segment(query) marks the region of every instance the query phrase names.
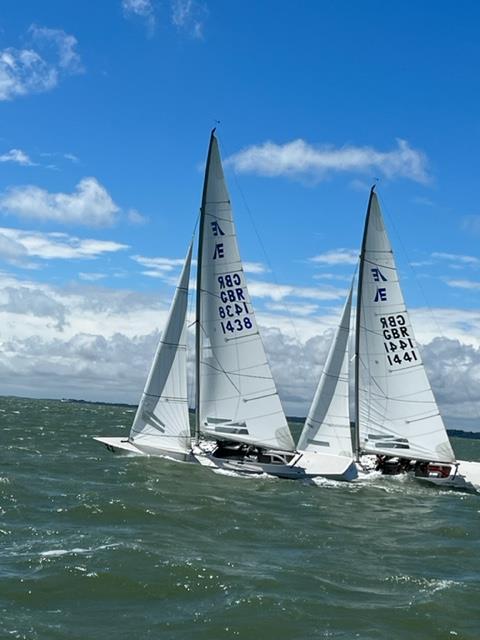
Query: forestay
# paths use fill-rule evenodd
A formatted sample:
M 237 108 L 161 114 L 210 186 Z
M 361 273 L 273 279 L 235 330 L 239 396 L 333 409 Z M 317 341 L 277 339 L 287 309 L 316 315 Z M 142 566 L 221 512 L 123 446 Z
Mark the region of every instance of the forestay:
M 163 331 L 137 411 L 130 434 L 130 439 L 136 444 L 154 448 L 187 452 L 190 448 L 191 440 L 189 422 L 187 394 L 187 335 L 186 318 L 188 302 L 188 290 L 192 252 L 192 245 L 190 245 L 186 259 L 165 327 Z
M 294 445 L 278 395 L 258 329 L 240 258 L 229 196 L 225 182 L 217 141 L 212 132 L 208 156 L 201 215 L 199 249 L 199 277 L 197 281 L 199 300 L 197 319 L 199 323 L 199 388 L 199 425 L 202 432 L 218 439 L 228 439 L 276 449 L 293 450 Z
M 297 446 L 298 450 L 304 450 L 343 456 L 352 457 L 352 450 L 349 414 L 349 373 L 348 350 L 352 296 L 351 288 L 343 309 L 340 323 L 332 342 L 322 374 L 300 438 Z
M 427 376 L 403 299 L 391 246 L 385 228 L 376 194 L 372 190 L 369 202 L 362 249 L 358 300 L 359 310 L 357 321 L 358 339 L 358 396 L 359 448 L 364 452 L 443 462 L 454 462 L 454 455 Z

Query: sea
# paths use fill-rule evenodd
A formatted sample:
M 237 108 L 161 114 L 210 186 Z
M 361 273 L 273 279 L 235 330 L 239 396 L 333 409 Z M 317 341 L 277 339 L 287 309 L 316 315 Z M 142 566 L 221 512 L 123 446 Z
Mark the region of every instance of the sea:
M 249 639 L 260 640 L 360 639 L 365 640 L 479 640 L 480 632 L 480 495 L 424 486 L 406 477 L 386 477 L 350 484 L 324 480 L 314 484 L 263 477 L 248 478 L 214 472 L 203 467 L 161 459 L 116 456 L 91 439 L 95 435 L 126 436 L 135 412 L 131 407 L 0 397 L 0 638 L 32 640 L 181 640 Z M 480 440 L 452 439 L 457 457 L 480 461 Z

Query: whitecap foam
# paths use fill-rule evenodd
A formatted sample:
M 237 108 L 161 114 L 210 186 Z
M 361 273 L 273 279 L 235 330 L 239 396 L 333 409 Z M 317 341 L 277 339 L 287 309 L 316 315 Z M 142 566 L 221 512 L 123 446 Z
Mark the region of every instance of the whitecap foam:
M 79 555 L 86 554 L 105 549 L 119 546 L 120 543 L 113 543 L 105 545 L 101 545 L 97 547 L 84 548 L 62 549 L 54 549 L 40 552 L 39 554 L 43 557 L 59 557 L 70 554 Z

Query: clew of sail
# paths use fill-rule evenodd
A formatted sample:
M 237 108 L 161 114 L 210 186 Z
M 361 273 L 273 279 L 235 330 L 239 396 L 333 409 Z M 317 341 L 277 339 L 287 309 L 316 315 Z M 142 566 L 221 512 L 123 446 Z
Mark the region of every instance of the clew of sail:
M 269 448 L 293 450 L 294 445 L 274 382 L 257 325 L 240 257 L 230 200 L 225 181 L 216 136 L 212 133 L 208 155 L 201 214 L 197 284 L 198 305 L 197 310 L 198 331 L 197 346 L 199 362 L 197 381 L 197 410 L 199 414 L 199 428 L 205 435 L 218 439 L 227 439 Z
M 192 253 L 192 243 L 189 248 L 178 286 L 175 293 L 167 321 L 157 348 L 149 374 L 135 417 L 130 434 L 130 441 L 146 447 L 187 452 L 190 448 L 191 440 L 189 422 L 187 392 L 187 335 L 186 318 L 188 302 L 188 291 Z
M 362 247 L 357 304 L 357 360 L 356 364 L 358 445 L 360 450 L 368 453 L 381 454 L 428 461 L 453 462 L 455 458 L 425 370 L 403 298 L 391 245 L 387 235 L 377 197 L 372 188 L 367 216 Z
M 298 450 L 311 451 L 349 457 L 353 455 L 352 450 L 349 412 L 349 374 L 348 347 L 352 298 L 352 288 L 351 288 L 343 309 L 341 320 L 328 354 L 313 401 L 297 446 Z

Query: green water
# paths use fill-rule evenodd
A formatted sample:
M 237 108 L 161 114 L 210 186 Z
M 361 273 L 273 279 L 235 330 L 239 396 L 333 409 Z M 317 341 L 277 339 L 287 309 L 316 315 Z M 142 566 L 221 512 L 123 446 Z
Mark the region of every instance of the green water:
M 221 639 L 225 638 L 306 640 L 312 638 L 353 639 L 480 639 L 480 496 L 421 486 L 406 478 L 383 478 L 357 485 L 325 482 L 319 487 L 279 479 L 243 478 L 220 475 L 200 467 L 162 460 L 116 457 L 90 439 L 94 435 L 126 435 L 133 416 L 131 409 L 0 397 L 1 442 L 0 463 L 0 638 L 51 639 Z M 480 441 L 454 440 L 458 457 L 480 460 Z

